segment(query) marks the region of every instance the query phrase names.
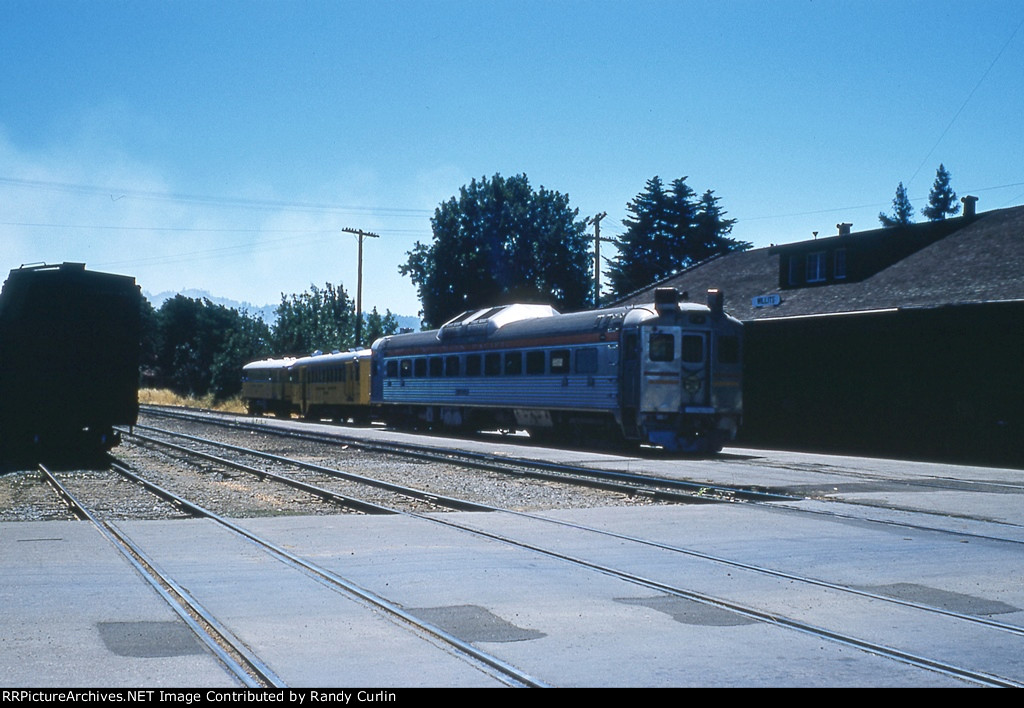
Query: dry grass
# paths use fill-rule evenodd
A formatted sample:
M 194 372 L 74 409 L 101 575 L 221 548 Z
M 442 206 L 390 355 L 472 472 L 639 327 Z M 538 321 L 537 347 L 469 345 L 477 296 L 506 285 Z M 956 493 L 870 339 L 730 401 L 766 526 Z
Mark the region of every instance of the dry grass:
M 215 401 L 211 394 L 200 398 L 180 396 L 167 389 L 139 389 L 139 404 L 202 408 L 235 413 L 245 413 L 245 407 L 239 397 L 235 397 L 222 401 Z

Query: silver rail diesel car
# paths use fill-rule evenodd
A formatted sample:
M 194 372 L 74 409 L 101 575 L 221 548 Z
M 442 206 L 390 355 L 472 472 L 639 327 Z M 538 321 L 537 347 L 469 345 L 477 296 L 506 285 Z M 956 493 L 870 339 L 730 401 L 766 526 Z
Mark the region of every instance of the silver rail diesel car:
M 688 302 L 670 287 L 656 290 L 655 303 L 562 315 L 543 305 L 511 305 L 463 313 L 434 331 L 386 336 L 372 346 L 371 402 L 389 425 L 443 427 L 467 430 L 527 430 L 533 437 L 590 440 L 611 437 L 656 445 L 675 451 L 714 452 L 736 436 L 742 413 L 742 324 L 724 312 L 722 293 L 709 290 L 707 305 Z

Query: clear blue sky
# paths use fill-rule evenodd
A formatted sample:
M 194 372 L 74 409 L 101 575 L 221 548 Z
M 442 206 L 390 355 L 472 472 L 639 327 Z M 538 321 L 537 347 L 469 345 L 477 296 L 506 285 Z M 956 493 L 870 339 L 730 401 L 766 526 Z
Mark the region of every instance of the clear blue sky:
M 416 240 L 429 241 L 432 210 L 474 177 L 525 173 L 533 184 L 566 193 L 581 216 L 607 211 L 601 234 L 620 235 L 627 205 L 656 174 L 668 182 L 683 175 L 698 193 L 713 188 L 736 225 L 733 236 L 763 246 L 832 234 L 838 221 L 853 222 L 855 231 L 875 228 L 902 180 L 919 213 L 940 163 L 947 165 L 958 195 L 976 194 L 981 211 L 1024 203 L 1024 3 L 1019 1 L 804 0 L 744 1 L 461 0 L 284 2 L 0 0 L 0 270 L 31 262 L 85 261 L 90 268 L 132 274 L 148 292 L 194 288 L 261 306 L 328 280 L 356 293 L 355 237 L 341 232 L 346 227 L 378 232 L 365 246 L 364 305 L 414 315 L 419 307 L 414 287 L 397 270 Z

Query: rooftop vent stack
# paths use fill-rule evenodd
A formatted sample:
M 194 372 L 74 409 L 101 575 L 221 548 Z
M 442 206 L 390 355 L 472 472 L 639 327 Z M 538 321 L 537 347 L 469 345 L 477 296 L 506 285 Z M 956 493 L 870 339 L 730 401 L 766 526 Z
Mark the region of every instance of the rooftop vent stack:
M 661 314 L 678 310 L 678 305 L 679 295 L 677 289 L 670 287 L 660 287 L 655 289 L 654 302 L 656 311 Z
M 976 204 L 979 198 L 975 196 L 968 195 L 960 199 L 964 206 L 963 211 L 963 218 L 968 219 L 973 219 L 976 215 Z
M 713 316 L 718 317 L 722 316 L 724 312 L 724 295 L 722 291 L 718 289 L 709 289 L 707 292 L 707 304 Z
M 852 223 L 848 223 L 844 222 L 836 225 L 838 230 L 838 236 L 846 236 L 851 235 Z

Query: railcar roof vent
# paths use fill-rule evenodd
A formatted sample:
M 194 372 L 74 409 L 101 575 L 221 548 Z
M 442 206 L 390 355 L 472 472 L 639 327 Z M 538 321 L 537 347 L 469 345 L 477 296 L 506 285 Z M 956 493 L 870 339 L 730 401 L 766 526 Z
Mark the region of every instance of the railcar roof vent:
M 660 287 L 655 290 L 654 301 L 656 311 L 661 314 L 678 310 L 679 293 L 674 287 Z
M 441 326 L 438 331 L 438 339 L 444 340 L 474 336 L 484 337 L 513 322 L 530 319 L 554 316 L 560 314 L 553 308 L 547 305 L 513 304 L 481 310 L 464 312 Z
M 724 312 L 724 293 L 718 289 L 709 289 L 707 292 L 707 304 L 713 316 L 718 317 L 722 316 Z

